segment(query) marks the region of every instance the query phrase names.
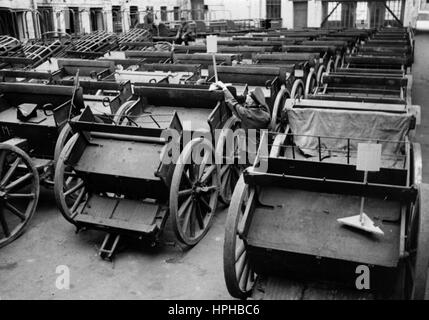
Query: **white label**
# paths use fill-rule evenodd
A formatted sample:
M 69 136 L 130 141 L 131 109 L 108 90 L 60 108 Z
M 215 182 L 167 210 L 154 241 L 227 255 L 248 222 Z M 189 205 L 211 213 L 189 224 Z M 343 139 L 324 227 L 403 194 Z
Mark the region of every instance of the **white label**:
M 299 69 L 297 70 L 295 70 L 294 73 L 295 77 L 303 77 L 304 75 L 304 71 Z
M 322 64 L 324 63 L 324 58 L 319 58 L 319 63 Z
M 206 37 L 207 47 L 207 53 L 217 53 L 217 36 L 208 36 Z
M 381 144 L 367 143 L 359 143 L 357 153 L 357 170 L 362 171 L 379 171 L 381 166 L 381 156 L 382 146 Z

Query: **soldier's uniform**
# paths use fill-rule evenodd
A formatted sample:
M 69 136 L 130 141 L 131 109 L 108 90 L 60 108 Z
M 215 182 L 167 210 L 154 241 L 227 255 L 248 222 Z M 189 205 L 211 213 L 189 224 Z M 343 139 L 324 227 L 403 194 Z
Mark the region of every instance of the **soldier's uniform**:
M 268 129 L 271 119 L 271 115 L 270 110 L 265 101 L 265 98 L 261 88 L 257 88 L 250 92 L 247 99 L 245 103 L 241 104 L 237 101 L 228 89 L 224 87 L 223 90 L 225 97 L 225 101 L 228 106 L 231 110 L 235 116 L 241 120 L 241 124 L 243 129 Z
M 181 45 L 183 41 L 185 45 L 188 45 L 191 40 L 191 35 L 190 37 L 191 30 L 189 25 L 187 21 L 183 21 L 177 33 L 175 43 L 176 44 Z

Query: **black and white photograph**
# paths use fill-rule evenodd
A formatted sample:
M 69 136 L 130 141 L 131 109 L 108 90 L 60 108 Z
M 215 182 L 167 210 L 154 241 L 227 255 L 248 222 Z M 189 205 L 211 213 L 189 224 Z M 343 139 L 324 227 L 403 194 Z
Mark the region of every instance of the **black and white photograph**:
M 162 316 L 198 318 L 239 318 L 268 316 L 267 300 L 429 300 L 429 166 L 424 159 L 429 156 L 429 102 L 429 0 L 0 0 L 0 305 L 12 300 L 137 300 Z M 164 301 L 156 309 L 150 301 Z

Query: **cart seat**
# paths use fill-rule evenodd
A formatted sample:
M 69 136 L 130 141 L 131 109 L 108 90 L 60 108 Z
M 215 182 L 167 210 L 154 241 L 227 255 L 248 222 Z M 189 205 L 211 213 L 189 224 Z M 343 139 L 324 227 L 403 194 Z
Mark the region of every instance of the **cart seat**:
M 385 87 L 391 90 L 394 89 L 399 90 L 399 89 L 407 86 L 408 79 L 404 77 L 393 76 L 373 75 L 368 74 L 364 75 L 360 75 L 342 74 L 330 73 L 332 74 L 324 74 L 322 80 L 324 84 L 335 86 L 360 85 L 365 85 L 368 87 Z

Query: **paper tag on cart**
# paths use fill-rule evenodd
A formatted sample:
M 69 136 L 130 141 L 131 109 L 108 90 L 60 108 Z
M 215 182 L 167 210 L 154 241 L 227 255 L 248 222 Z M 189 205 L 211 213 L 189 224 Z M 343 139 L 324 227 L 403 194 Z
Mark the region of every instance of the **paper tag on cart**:
M 207 49 L 207 53 L 217 53 L 217 45 L 218 39 L 217 41 L 217 36 L 208 36 L 206 37 Z
M 322 64 L 324 63 L 324 58 L 319 58 L 319 63 Z
M 357 170 L 370 172 L 379 171 L 381 166 L 381 156 L 382 146 L 381 144 L 367 143 L 359 143 L 357 153 L 357 165 L 356 163 Z
M 299 69 L 295 70 L 294 73 L 295 77 L 303 77 L 304 75 L 304 71 Z

